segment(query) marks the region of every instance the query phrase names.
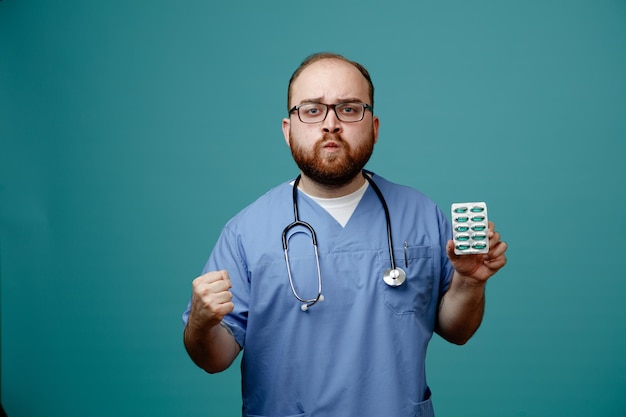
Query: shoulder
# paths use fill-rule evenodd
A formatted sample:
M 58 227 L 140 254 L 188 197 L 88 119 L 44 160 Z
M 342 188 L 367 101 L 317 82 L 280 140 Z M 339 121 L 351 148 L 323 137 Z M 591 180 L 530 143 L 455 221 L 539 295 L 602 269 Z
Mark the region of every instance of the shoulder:
M 429 197 L 418 189 L 405 185 L 398 184 L 388 180 L 381 176 L 374 173 L 371 173 L 373 179 L 376 184 L 381 190 L 385 197 L 393 200 L 397 202 L 412 203 L 418 203 L 425 206 L 435 208 L 437 207 L 436 203 Z
M 371 173 L 374 181 L 380 189 L 391 211 L 407 216 L 416 220 L 420 220 L 437 224 L 446 224 L 448 218 L 434 200 L 419 190 L 410 186 L 398 184 L 388 180 L 376 174 Z
M 292 187 L 291 183 L 293 179 L 280 184 L 266 192 L 240 211 L 229 220 L 224 228 L 231 228 L 251 224 L 258 225 L 259 223 L 268 222 L 271 218 L 275 218 L 277 214 L 283 215 L 283 212 L 288 213 L 292 213 Z

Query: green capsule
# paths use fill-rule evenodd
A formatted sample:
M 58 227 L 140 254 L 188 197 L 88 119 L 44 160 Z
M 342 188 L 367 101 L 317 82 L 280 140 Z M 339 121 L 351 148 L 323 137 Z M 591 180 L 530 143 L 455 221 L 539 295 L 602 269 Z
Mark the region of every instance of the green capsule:
M 472 235 L 472 239 L 478 241 L 482 241 L 486 239 L 486 234 L 482 233 L 476 233 Z
M 470 238 L 471 237 L 467 234 L 460 234 L 456 236 L 456 240 L 459 241 L 468 241 Z
M 484 207 L 480 206 L 475 206 L 470 209 L 470 211 L 473 213 L 482 213 L 484 211 Z
M 478 243 L 474 243 L 472 246 L 473 249 L 482 250 L 487 248 L 487 244 L 482 242 L 476 242 Z
M 470 245 L 465 243 L 461 243 L 463 244 L 458 244 L 454 247 L 459 250 L 465 250 L 470 249 Z
M 484 224 L 475 224 L 470 228 L 474 231 L 482 231 L 486 230 L 486 225 Z
M 475 216 L 470 219 L 474 222 L 480 222 L 484 221 L 485 217 L 486 216 L 484 216 L 478 215 L 480 216 Z
M 469 226 L 465 225 L 457 225 L 454 230 L 457 232 L 467 232 L 469 230 Z
M 468 209 L 467 207 L 460 206 L 462 207 L 457 207 L 454 209 L 454 213 L 465 213 L 469 210 Z
M 460 223 L 464 223 L 468 221 L 470 219 L 466 216 L 459 216 L 455 218 L 455 221 Z

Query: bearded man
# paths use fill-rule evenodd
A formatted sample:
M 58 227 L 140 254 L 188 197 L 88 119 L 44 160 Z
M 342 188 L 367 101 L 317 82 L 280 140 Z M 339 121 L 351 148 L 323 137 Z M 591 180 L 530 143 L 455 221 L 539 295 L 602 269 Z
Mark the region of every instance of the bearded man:
M 397 417 L 434 416 L 431 393 L 426 381 L 425 364 L 427 346 L 434 331 L 452 343 L 463 344 L 477 331 L 484 313 L 486 281 L 506 264 L 506 246 L 490 221 L 488 225 L 489 252 L 485 254 L 455 255 L 450 222 L 434 202 L 417 190 L 389 182 L 377 174 L 364 169 L 377 142 L 380 120 L 374 113 L 374 86 L 365 67 L 338 54 L 323 53 L 310 56 L 295 70 L 288 87 L 288 116 L 282 120 L 282 132 L 301 173 L 296 178 L 276 186 L 230 220 L 225 226 L 201 275 L 193 281 L 191 299 L 183 316 L 185 346 L 194 363 L 211 374 L 227 369 L 242 351 L 242 416 Z

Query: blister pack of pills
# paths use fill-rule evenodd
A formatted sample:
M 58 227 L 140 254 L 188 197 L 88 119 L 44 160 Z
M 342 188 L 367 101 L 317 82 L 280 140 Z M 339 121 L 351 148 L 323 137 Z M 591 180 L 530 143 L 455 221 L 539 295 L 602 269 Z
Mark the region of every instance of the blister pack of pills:
M 455 248 L 455 254 L 459 255 L 468 254 L 476 254 L 487 253 L 489 250 L 488 225 L 487 207 L 485 202 L 469 202 L 465 203 L 453 203 L 451 206 L 451 214 L 453 233 L 453 237 Z

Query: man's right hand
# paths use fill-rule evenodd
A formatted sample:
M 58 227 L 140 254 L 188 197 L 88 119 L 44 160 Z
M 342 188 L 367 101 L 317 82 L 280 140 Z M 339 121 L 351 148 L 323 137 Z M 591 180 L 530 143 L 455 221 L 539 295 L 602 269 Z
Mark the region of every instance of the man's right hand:
M 189 316 L 189 320 L 194 327 L 203 328 L 212 328 L 220 323 L 225 315 L 233 311 L 234 307 L 232 300 L 231 285 L 227 270 L 209 272 L 196 278 L 192 284 L 192 293 L 191 308 Z
M 242 349 L 236 341 L 230 328 L 224 324 L 220 325 L 224 316 L 233 311 L 234 305 L 232 301 L 231 284 L 227 271 L 222 270 L 207 273 L 195 279 L 192 285 L 192 293 L 191 306 L 187 324 L 184 333 L 184 343 L 189 355 L 197 365 L 210 373 L 219 372 L 229 367 Z

